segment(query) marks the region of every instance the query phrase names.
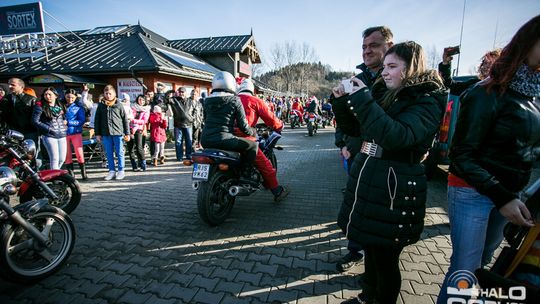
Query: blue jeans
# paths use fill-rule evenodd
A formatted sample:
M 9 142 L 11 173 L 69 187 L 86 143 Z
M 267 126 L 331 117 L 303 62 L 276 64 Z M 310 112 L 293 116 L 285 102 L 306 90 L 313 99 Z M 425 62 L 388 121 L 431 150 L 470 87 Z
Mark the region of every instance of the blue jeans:
M 125 163 L 124 149 L 124 145 L 123 136 L 102 136 L 103 147 L 104 147 L 106 153 L 109 171 L 116 171 L 115 169 L 114 154 L 116 154 L 118 159 L 118 171 L 124 171 Z
M 185 141 L 186 157 L 187 159 L 191 159 L 192 147 L 192 127 L 186 128 L 178 128 L 174 128 L 175 143 L 176 157 L 178 161 L 183 161 L 183 140 Z
M 447 287 L 457 287 L 455 286 L 449 286 L 448 280 L 451 274 L 459 270 L 466 270 L 474 273 L 475 270 L 486 265 L 490 262 L 494 252 L 500 244 L 503 238 L 503 229 L 507 221 L 500 213 L 491 200 L 487 197 L 479 193 L 473 188 L 448 186 L 448 212 L 451 229 L 451 240 L 453 249 L 450 261 L 450 266 L 444 280 L 437 302 L 438 304 L 447 303 Z

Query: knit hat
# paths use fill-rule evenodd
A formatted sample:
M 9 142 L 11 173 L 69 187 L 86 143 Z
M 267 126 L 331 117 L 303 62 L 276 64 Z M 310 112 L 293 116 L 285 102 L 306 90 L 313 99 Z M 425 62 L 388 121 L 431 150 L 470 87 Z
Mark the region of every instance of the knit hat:
M 130 95 L 126 93 L 122 93 L 121 96 L 122 103 L 123 102 L 130 102 Z

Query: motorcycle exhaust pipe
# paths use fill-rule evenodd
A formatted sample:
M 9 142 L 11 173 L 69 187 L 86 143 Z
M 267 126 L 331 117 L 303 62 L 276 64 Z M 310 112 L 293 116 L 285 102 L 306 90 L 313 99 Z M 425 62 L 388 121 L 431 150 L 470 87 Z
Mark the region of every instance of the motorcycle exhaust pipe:
M 239 186 L 231 186 L 229 189 L 229 195 L 234 196 L 232 197 L 239 196 L 246 196 L 250 194 L 250 191 L 247 189 L 243 187 Z
M 198 190 L 200 185 L 200 182 L 198 181 L 194 181 L 192 184 L 193 191 L 194 190 Z

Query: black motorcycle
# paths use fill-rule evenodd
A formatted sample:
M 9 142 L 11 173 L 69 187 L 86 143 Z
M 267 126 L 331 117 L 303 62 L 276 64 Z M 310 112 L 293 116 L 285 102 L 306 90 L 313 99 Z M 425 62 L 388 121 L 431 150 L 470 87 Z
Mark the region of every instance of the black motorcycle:
M 199 214 L 203 221 L 212 226 L 218 225 L 225 221 L 231 211 L 237 196 L 248 196 L 262 188 L 263 179 L 259 171 L 252 167 L 249 178 L 242 174 L 240 153 L 236 152 L 216 149 L 205 149 L 200 152 L 192 154 L 193 166 L 192 180 L 194 180 L 193 184 L 193 188 L 198 191 L 197 198 L 197 202 Z M 277 160 L 273 149 L 282 150 L 283 148 L 275 145 L 281 137 L 280 133 L 273 132 L 263 124 L 258 124 L 257 129 L 259 148 L 271 162 L 273 167 L 277 169 Z
M 48 205 L 48 199 L 33 200 L 11 207 L 8 201 L 8 196 L 17 193 L 16 185 L 17 179 L 15 172 L 7 167 L 0 167 L 0 275 L 10 281 L 27 284 L 35 282 L 49 276 L 59 270 L 61 266 L 65 264 L 73 249 L 76 237 L 74 225 L 67 214 L 58 208 Z
M 304 117 L 305 120 L 307 125 L 308 135 L 311 136 L 312 136 L 317 133 L 318 129 L 319 116 L 314 113 L 308 112 L 307 112 Z

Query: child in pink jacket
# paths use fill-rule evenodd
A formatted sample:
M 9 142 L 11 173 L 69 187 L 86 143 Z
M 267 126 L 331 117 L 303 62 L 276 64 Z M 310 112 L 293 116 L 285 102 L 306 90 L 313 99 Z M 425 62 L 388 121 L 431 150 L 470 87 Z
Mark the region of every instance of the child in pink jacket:
M 153 110 L 153 113 L 150 114 L 149 122 L 150 124 L 151 140 L 155 145 L 155 151 L 153 156 L 152 154 L 152 162 L 154 166 L 157 166 L 158 160 L 159 158 L 160 163 L 163 164 L 165 159 L 164 153 L 165 143 L 167 139 L 166 132 L 167 125 L 167 121 L 166 117 L 162 116 L 162 109 L 156 105 Z

